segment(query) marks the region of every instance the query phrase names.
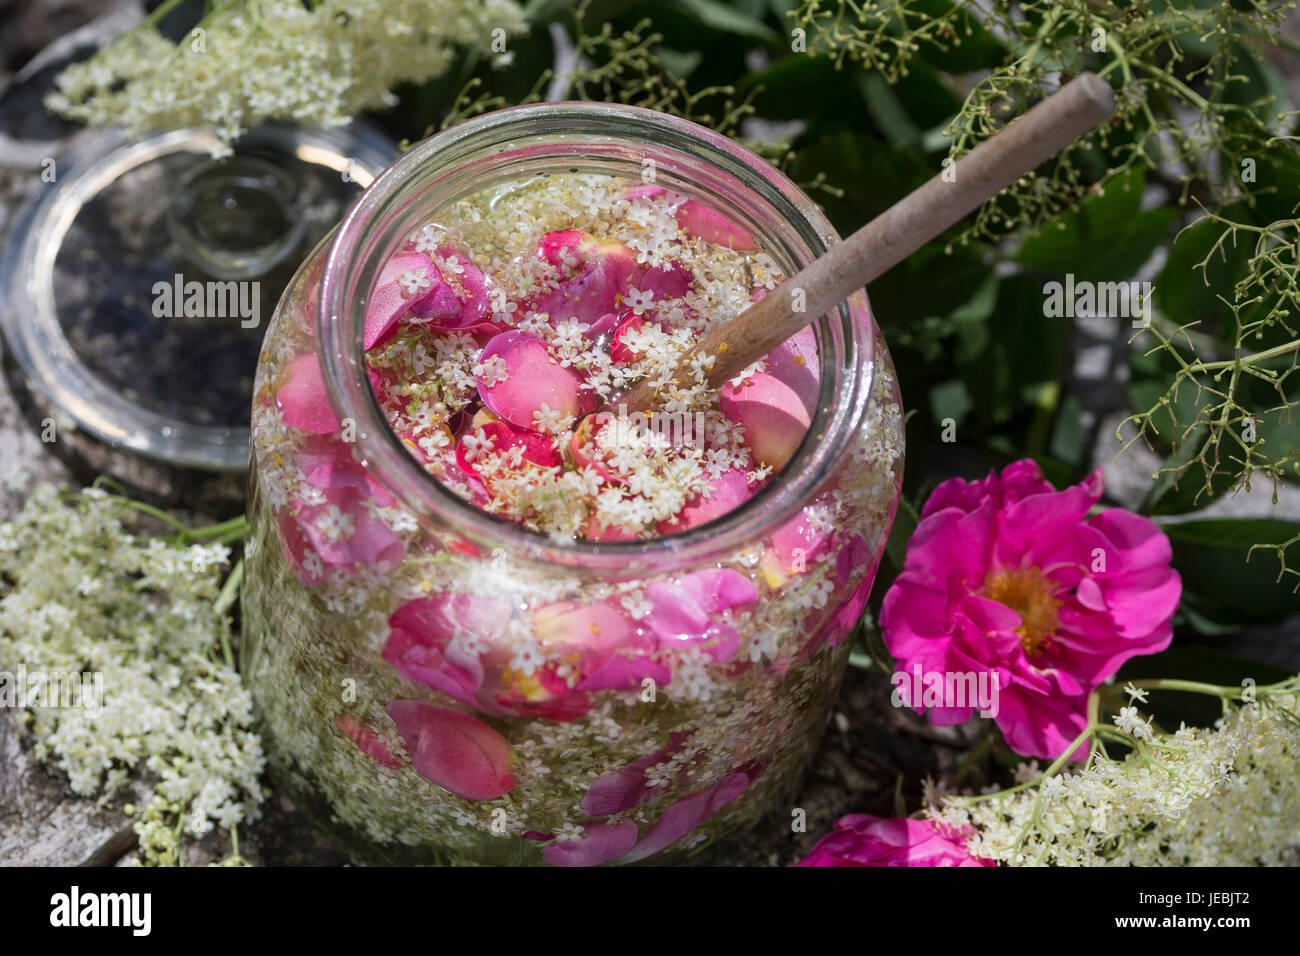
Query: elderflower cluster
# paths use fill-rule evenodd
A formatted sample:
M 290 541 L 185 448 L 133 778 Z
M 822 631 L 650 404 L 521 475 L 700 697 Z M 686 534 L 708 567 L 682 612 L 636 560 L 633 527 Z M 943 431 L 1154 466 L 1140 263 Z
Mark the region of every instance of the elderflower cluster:
M 598 174 L 566 174 L 503 185 L 462 199 L 410 234 L 415 250 L 428 252 L 440 272 L 456 269 L 455 256 L 444 259 L 439 250 L 461 249 L 491 277 L 489 300 L 494 320 L 539 337 L 554 364 L 581 373 L 580 389 L 598 406 L 643 378 L 655 384 L 665 429 L 605 428 L 593 436 L 576 434 L 580 421 L 543 405 L 532 423 L 567 460 L 567 467 L 526 465 L 520 447 L 500 451 L 481 430 L 465 438 L 466 457 L 493 494 L 483 502 L 456 465 L 451 422 L 476 404 L 479 377 L 489 386 L 508 380 L 509 372 L 500 356 L 481 359 L 482 346 L 465 332 L 445 331 L 433 339 L 413 326 L 367 352 L 370 366 L 386 375 L 386 414 L 395 432 L 408 438 L 427 471 L 451 491 L 491 512 L 562 541 L 582 536 L 595 526 L 638 538 L 672 528 L 687 501 L 709 498 L 714 480 L 727 469 L 742 469 L 753 483 L 768 480 L 773 470 L 753 460 L 742 426 L 727 419 L 704 375 L 714 356 L 699 357 L 692 382 L 678 382 L 672 376 L 679 359 L 712 324 L 728 320 L 751 304 L 756 290 L 773 287 L 783 276 L 770 255 L 754 250 L 739 252 L 685 232 L 673 216 L 684 199 L 671 193 L 637 196 L 634 181 Z M 633 252 L 638 263 L 650 267 L 680 266 L 692 274 L 692 287 L 679 298 L 660 298 L 651 290 L 631 288 L 623 305 L 629 313 L 656 318 L 626 332 L 622 340 L 631 357 L 615 362 L 607 342 L 597 340 L 576 316 L 555 316 L 528 306 L 559 287 L 562 269 L 536 255 L 519 255 L 519 249 L 536 249 L 547 234 L 572 228 L 600 240 L 617 240 Z M 601 459 L 602 470 L 573 464 L 574 443 Z M 761 359 L 735 379 L 738 383 L 766 366 Z
M 969 827 L 967 845 L 973 855 L 1011 865 L 1190 866 L 1293 865 L 1300 860 L 1300 728 L 1300 681 L 1291 681 L 1286 693 L 1230 709 L 1213 729 L 1182 727 L 1172 734 L 1159 734 L 1131 706 L 1123 708 L 1122 725 L 1135 749 L 1120 761 L 1100 753 L 1082 770 L 1041 777 L 1036 785 L 983 798 L 959 798 L 930 793 L 930 816 L 960 832 Z
M 144 795 L 135 827 L 145 862 L 178 861 L 181 835 L 197 836 L 255 818 L 263 793 L 259 780 L 265 762 L 259 737 L 252 731 L 252 701 L 237 672 L 222 662 L 216 648 L 229 639 L 230 622 L 213 607 L 229 551 L 224 545 L 178 546 L 160 539 L 133 536 L 122 527 L 120 501 L 95 488 L 71 497 L 45 485 L 34 492 L 17 518 L 0 525 L 0 670 L 103 674 L 101 708 L 31 706 L 19 717 L 39 759 L 50 759 L 66 773 L 73 792 L 106 803 L 118 794 Z
M 67 117 L 95 126 L 123 126 L 131 133 L 193 125 L 210 127 L 218 138 L 217 155 L 228 154 L 231 143 L 247 128 L 272 118 L 334 128 L 365 109 L 393 103 L 393 86 L 436 78 L 452 65 L 458 45 L 495 53 L 502 63 L 508 62 L 507 37 L 524 32 L 523 12 L 513 0 L 311 0 L 239 0 L 219 5 L 176 45 L 158 33 L 153 18 L 117 38 L 94 56 L 63 71 L 46 105 Z

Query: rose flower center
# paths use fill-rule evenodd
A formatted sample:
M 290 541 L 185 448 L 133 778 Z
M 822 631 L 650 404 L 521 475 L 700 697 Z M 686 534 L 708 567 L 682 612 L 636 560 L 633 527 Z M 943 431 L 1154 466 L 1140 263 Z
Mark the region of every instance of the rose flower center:
M 1056 599 L 1054 583 L 1038 569 L 1032 567 L 994 570 L 986 579 L 982 595 L 1014 610 L 1020 615 L 1022 623 L 1017 629 L 1023 649 L 1030 655 L 1041 653 L 1052 638 L 1059 624 L 1058 609 L 1060 602 Z

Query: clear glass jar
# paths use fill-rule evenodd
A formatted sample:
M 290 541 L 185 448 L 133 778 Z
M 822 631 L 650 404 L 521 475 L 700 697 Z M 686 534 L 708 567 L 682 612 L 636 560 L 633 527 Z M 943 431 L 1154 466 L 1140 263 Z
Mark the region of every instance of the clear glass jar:
M 269 327 L 256 385 L 243 621 L 245 672 L 258 705 L 271 765 L 292 796 L 365 861 L 589 864 L 700 860 L 702 849 L 776 811 L 786 820 L 827 721 L 897 504 L 903 452 L 902 420 L 893 370 L 862 293 L 816 324 L 821 399 L 801 447 L 771 483 L 736 510 L 685 532 L 647 540 L 558 542 L 477 509 L 432 479 L 389 426 L 372 390 L 363 343 L 366 301 L 384 265 L 418 227 L 459 199 L 503 183 L 574 171 L 654 181 L 742 225 L 787 276 L 839 239 L 814 203 L 777 170 L 735 143 L 684 120 L 635 108 L 601 104 L 544 104 L 491 113 L 420 143 L 372 184 L 331 238 L 304 263 Z M 286 424 L 276 398 L 292 362 L 314 354 L 337 426 L 312 434 Z M 335 552 L 312 531 L 323 510 L 333 506 L 355 517 L 351 549 Z M 675 631 L 645 627 L 643 600 L 677 609 Z M 740 586 L 752 598 L 725 608 L 719 592 Z M 515 656 L 521 639 L 543 655 L 528 667 Z

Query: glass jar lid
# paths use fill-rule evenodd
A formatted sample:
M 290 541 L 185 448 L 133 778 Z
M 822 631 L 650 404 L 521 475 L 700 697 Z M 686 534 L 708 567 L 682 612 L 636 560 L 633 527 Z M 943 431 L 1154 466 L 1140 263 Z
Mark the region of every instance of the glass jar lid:
M 198 129 L 182 129 L 129 141 L 116 132 L 94 132 L 77 139 L 74 156 L 46 163 L 40 173 L 48 186 L 16 216 L 0 266 L 4 303 L 0 324 L 19 367 L 58 413 L 106 444 L 178 466 L 233 472 L 247 467 L 252 383 L 265 327 L 298 265 L 339 220 L 351 202 L 393 158 L 397 147 L 371 126 L 357 123 L 328 132 L 274 124 L 248 131 L 232 157 L 213 161 L 214 135 Z

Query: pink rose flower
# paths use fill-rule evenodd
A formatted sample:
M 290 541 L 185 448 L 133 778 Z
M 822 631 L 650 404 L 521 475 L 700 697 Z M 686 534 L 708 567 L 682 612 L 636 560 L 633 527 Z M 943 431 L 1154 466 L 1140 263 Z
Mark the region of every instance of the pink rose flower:
M 829 835 L 819 841 L 810 854 L 797 865 L 803 867 L 988 867 L 996 865 L 994 861 L 975 857 L 969 852 L 961 835 L 942 828 L 933 821 L 901 818 L 880 818 L 865 813 L 842 816 Z
M 1100 470 L 1076 486 L 1057 492 L 1043 477 L 1037 465 L 1026 458 L 976 483 L 954 478 L 940 485 L 926 504 L 907 551 L 904 569 L 885 598 L 880 619 L 885 641 L 902 673 L 988 673 L 997 677 L 999 693 L 995 719 L 1011 748 L 1030 757 L 1056 758 L 1086 727 L 1086 704 L 1089 694 L 1132 656 L 1163 651 L 1172 637 L 1170 622 L 1180 597 L 1181 579 L 1170 567 L 1171 549 L 1167 537 L 1149 520 L 1117 507 L 1087 517 L 1104 490 Z M 960 723 L 972 717 L 972 706 L 931 706 L 930 719 L 939 726 Z M 1082 745 L 1072 757 L 1081 759 L 1087 751 Z

